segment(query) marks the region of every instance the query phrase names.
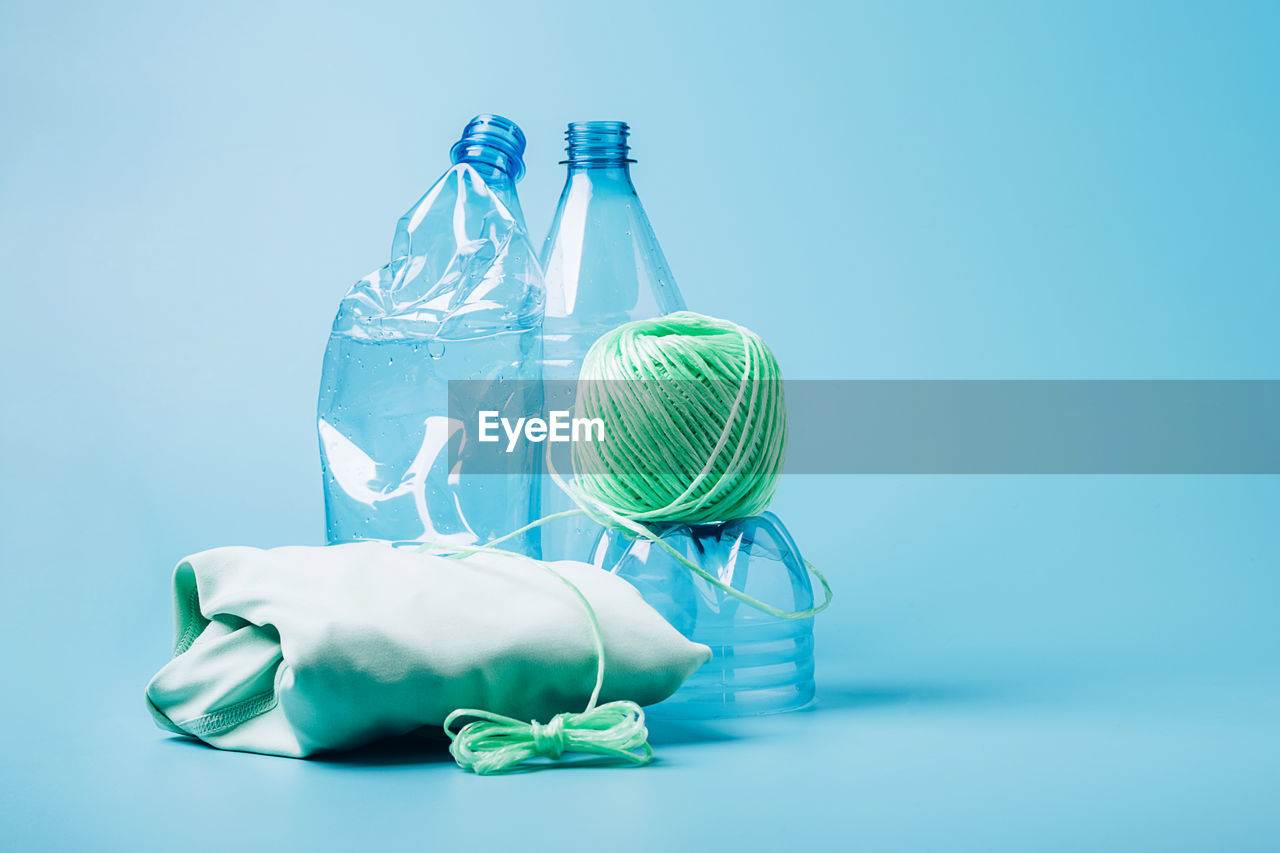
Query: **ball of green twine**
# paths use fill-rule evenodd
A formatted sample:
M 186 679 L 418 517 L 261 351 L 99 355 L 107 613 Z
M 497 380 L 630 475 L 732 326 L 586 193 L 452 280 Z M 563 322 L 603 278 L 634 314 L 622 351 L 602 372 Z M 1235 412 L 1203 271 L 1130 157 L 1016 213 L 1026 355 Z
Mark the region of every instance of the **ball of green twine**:
M 602 420 L 603 440 L 573 442 L 574 489 L 590 503 L 606 507 L 621 517 L 641 522 L 710 523 L 757 515 L 767 507 L 775 493 L 784 458 L 787 430 L 780 367 L 764 341 L 751 330 L 729 321 L 685 311 L 654 319 L 629 322 L 601 336 L 586 354 L 580 374 L 574 417 Z

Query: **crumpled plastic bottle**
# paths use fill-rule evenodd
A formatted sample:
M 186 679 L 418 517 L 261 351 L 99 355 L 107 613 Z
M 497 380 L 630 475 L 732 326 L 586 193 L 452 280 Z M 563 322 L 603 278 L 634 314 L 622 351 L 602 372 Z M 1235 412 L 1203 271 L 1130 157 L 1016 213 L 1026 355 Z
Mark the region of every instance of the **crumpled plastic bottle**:
M 714 655 L 672 697 L 648 710 L 652 717 L 676 719 L 719 718 L 774 713 L 797 709 L 809 703 L 815 695 L 813 618 L 788 619 L 768 614 L 705 581 L 649 540 L 616 528 L 602 533 L 593 550 L 592 563 L 629 581 L 651 606 L 687 638 L 711 646 Z M 770 511 L 758 516 L 707 525 L 670 524 L 654 529 L 660 538 L 684 557 L 729 586 L 783 611 L 805 611 L 815 606 L 811 578 L 798 548 L 782 522 Z
M 325 356 L 317 410 L 329 543 L 374 539 L 402 542 L 482 543 L 520 528 L 538 516 L 537 447 L 525 444 L 509 475 L 470 471 L 463 424 L 449 417 L 449 380 L 510 383 L 526 398 L 509 402 L 513 411 L 540 412 L 541 329 L 545 297 L 543 281 L 514 186 L 523 173 L 524 135 L 512 121 L 486 114 L 472 119 L 450 153 L 453 165 L 397 223 L 390 263 L 356 283 L 340 304 Z M 537 530 L 505 546 L 538 557 Z

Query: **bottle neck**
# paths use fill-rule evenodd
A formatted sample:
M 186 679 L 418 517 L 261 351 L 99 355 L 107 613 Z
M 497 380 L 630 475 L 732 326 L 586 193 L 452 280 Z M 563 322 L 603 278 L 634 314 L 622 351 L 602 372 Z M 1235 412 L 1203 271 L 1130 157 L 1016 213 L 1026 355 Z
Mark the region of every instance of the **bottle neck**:
M 630 162 L 634 162 L 629 156 L 629 127 L 625 122 L 613 121 L 571 122 L 565 135 L 568 145 L 566 149 L 568 157 L 563 163 L 568 165 L 570 173 L 582 170 L 620 170 L 626 176 Z
M 601 188 L 609 188 L 634 192 L 628 163 L 618 164 L 568 164 L 567 179 L 570 183 L 576 181 L 588 181 L 594 186 Z
M 449 152 L 453 164 L 466 163 L 476 168 L 487 180 L 495 170 L 507 176 L 514 185 L 524 174 L 523 156 L 525 149 L 525 139 L 523 133 L 515 123 L 496 115 L 481 115 L 472 119 L 464 129 L 462 136 Z
M 524 171 L 523 155 L 525 150 L 525 139 L 523 133 L 515 123 L 500 116 L 487 114 L 475 117 L 466 126 L 459 141 L 450 150 L 451 161 L 455 164 L 466 164 L 476 171 L 492 191 L 522 224 L 524 220 L 515 188 Z

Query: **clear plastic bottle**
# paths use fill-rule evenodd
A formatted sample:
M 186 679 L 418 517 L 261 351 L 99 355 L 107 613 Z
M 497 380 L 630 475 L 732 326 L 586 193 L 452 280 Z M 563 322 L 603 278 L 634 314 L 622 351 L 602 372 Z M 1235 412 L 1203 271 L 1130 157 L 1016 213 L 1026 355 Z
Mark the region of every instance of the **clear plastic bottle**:
M 547 290 L 543 366 L 548 408 L 566 410 L 573 406 L 572 380 L 576 380 L 585 353 L 600 335 L 628 321 L 654 317 L 685 309 L 683 300 L 631 180 L 627 123 L 619 121 L 570 122 L 566 133 L 568 176 L 541 256 Z M 548 559 L 586 559 L 601 527 L 582 517 L 547 523 L 542 532 L 543 554 Z M 548 477 L 543 478 L 542 510 L 548 515 L 575 506 Z
M 511 474 L 480 473 L 468 463 L 469 446 L 461 423 L 449 417 L 449 380 L 474 380 L 490 383 L 524 380 L 516 407 L 533 415 L 541 410 L 540 371 L 544 285 L 514 186 L 523 174 L 524 135 L 513 121 L 486 114 L 472 120 L 450 152 L 453 165 L 397 223 L 391 262 L 355 284 L 340 305 L 325 356 L 317 411 L 329 543 L 378 538 L 396 542 L 431 541 L 461 544 L 482 543 L 525 525 L 538 516 L 538 455 L 528 444 Z M 538 556 L 537 530 L 507 546 Z
M 657 611 L 689 639 L 711 646 L 714 655 L 670 698 L 646 711 L 655 718 L 691 719 L 756 715 L 797 709 L 809 703 L 815 694 L 813 618 L 788 619 L 768 614 L 706 582 L 650 541 L 621 530 L 604 531 L 594 549 L 592 564 L 626 578 Z M 802 612 L 814 606 L 813 586 L 798 547 L 780 520 L 770 511 L 757 516 L 717 524 L 695 525 L 674 524 L 655 530 L 663 541 L 689 560 L 731 587 L 779 609 Z

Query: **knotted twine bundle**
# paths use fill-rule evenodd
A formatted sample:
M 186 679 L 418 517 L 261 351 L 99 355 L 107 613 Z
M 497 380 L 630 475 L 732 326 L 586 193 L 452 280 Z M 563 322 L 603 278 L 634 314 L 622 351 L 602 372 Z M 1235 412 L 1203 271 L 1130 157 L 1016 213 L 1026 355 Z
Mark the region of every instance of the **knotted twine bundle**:
M 827 608 L 833 595 L 827 580 L 806 561 L 825 591 L 823 603 L 806 610 L 786 612 L 733 588 L 688 559 L 649 528 L 648 524 L 720 522 L 760 514 L 774 497 L 785 453 L 786 421 L 780 368 L 770 350 L 756 333 L 729 321 L 686 311 L 622 325 L 598 339 L 585 356 L 579 382 L 575 415 L 604 422 L 604 440 L 574 442 L 574 481 L 565 482 L 549 463 L 549 474 L 580 508 L 547 516 L 485 545 L 464 549 L 458 556 L 489 548 L 547 522 L 584 513 L 605 526 L 623 528 L 654 543 L 689 570 L 723 592 L 773 616 L 786 619 L 806 619 Z M 444 722 L 455 761 L 479 774 L 507 771 L 539 756 L 556 761 L 567 751 L 593 753 L 644 765 L 652 758 L 641 708 L 629 700 L 597 705 L 605 670 L 604 647 L 595 613 L 581 592 L 546 563 L 532 561 L 564 582 L 579 599 L 590 618 L 598 659 L 596 684 L 584 712 L 559 714 L 547 724 L 529 723 L 475 709 L 458 709 Z M 455 733 L 451 725 L 463 717 L 474 720 Z

